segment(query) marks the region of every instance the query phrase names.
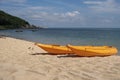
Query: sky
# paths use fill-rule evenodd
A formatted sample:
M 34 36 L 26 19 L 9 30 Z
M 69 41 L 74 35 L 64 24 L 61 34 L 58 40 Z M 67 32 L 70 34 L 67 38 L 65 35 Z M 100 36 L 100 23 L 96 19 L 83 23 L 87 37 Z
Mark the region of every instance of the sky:
M 24 19 L 30 23 L 34 25 L 47 27 L 50 28 L 54 27 L 55 28 L 94 28 L 92 27 L 99 28 L 120 28 L 120 0 L 0 0 L 0 10 L 2 10 L 12 15 L 17 16 Z

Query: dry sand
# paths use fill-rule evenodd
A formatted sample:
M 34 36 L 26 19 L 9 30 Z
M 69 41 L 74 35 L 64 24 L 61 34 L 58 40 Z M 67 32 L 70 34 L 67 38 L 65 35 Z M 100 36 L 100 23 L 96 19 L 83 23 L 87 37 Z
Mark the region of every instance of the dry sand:
M 43 50 L 34 45 L 34 43 L 32 42 L 16 39 L 8 37 L 1 37 L 0 40 L 0 80 L 120 80 L 120 56 L 116 56 L 100 57 L 76 57 L 61 55 L 54 55 L 44 54 L 47 53 Z

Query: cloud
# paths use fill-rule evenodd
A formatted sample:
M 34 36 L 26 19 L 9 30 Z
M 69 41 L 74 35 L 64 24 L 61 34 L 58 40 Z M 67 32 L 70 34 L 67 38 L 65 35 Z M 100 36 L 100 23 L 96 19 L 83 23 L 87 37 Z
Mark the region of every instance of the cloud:
M 74 18 L 75 16 L 78 16 L 80 13 L 79 11 L 66 12 L 66 13 L 48 13 L 48 12 L 39 12 L 33 15 L 32 17 L 34 18 L 48 17 L 48 16 L 52 16 L 53 18 L 55 17 L 57 17 L 57 18 L 66 18 L 66 17 L 71 17 Z M 53 17 L 53 16 L 55 16 Z
M 76 24 L 82 22 L 83 21 L 83 17 L 81 16 L 79 11 L 70 11 L 72 12 L 68 11 L 70 12 L 66 12 L 62 13 L 58 12 L 57 13 L 55 12 L 51 13 L 47 12 L 37 12 L 33 14 L 33 12 L 30 16 L 29 14 L 29 18 L 33 20 L 34 21 L 42 21 L 44 23 L 45 22 L 50 25 L 60 24 L 65 25 L 69 25 L 67 24 L 72 25 L 74 25 L 76 22 Z
M 39 1 L 33 0 L 35 1 L 29 0 L 0 0 L 0 6 L 1 10 L 3 10 L 11 14 L 22 18 L 36 25 L 46 24 L 49 26 L 50 25 L 63 26 L 68 25 L 73 27 L 75 25 L 82 26 L 80 25 L 87 26 L 100 26 L 100 25 L 105 27 L 106 25 L 108 26 L 115 25 L 119 25 L 119 21 L 120 21 L 119 17 L 120 13 L 120 5 L 119 0 L 80 0 L 79 2 L 79 0 L 75 2 L 74 0 L 69 1 L 61 0 L 51 0 L 53 1 L 47 0 L 37 0 Z
M 78 11 L 72 11 L 72 12 L 60 13 L 53 13 L 54 16 L 58 16 L 63 18 L 68 17 L 74 17 L 80 14 L 80 12 Z
M 74 11 L 72 12 L 68 12 L 63 15 L 66 16 L 73 17 L 79 15 L 81 13 L 78 11 Z
M 103 3 L 100 1 L 85 1 L 82 3 L 87 4 L 93 4 L 98 5 Z
M 120 12 L 120 7 L 116 1 L 117 0 L 106 0 L 104 1 L 84 1 L 83 3 L 90 6 L 89 7 L 89 8 L 97 12 Z M 92 5 L 89 5 L 90 4 Z M 95 5 L 94 6 L 94 4 L 95 4 Z
M 39 12 L 37 13 L 31 15 L 30 14 L 31 18 L 38 19 L 45 18 L 50 15 L 46 12 Z
M 23 3 L 27 1 L 28 0 L 0 0 L 0 2 L 7 3 L 11 2 L 14 3 Z
M 111 23 L 113 21 L 110 19 L 106 19 L 102 21 L 106 23 Z
M 28 9 L 35 10 L 47 10 L 52 9 L 50 7 L 46 7 L 38 6 L 31 6 L 33 7 L 28 7 Z

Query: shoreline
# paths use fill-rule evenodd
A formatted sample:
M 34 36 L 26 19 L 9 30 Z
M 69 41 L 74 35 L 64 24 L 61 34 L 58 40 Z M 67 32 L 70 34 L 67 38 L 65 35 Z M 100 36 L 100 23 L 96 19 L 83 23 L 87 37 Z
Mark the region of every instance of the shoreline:
M 10 79 L 19 80 L 27 80 L 25 79 L 32 80 L 120 80 L 120 75 L 119 77 L 120 71 L 120 56 L 116 55 L 104 57 L 77 57 L 62 55 L 50 55 L 45 51 L 36 46 L 34 46 L 34 42 L 8 37 L 3 36 L 3 37 L 0 38 L 0 71 L 3 73 L 0 73 L 0 79 L 5 80 L 12 80 Z

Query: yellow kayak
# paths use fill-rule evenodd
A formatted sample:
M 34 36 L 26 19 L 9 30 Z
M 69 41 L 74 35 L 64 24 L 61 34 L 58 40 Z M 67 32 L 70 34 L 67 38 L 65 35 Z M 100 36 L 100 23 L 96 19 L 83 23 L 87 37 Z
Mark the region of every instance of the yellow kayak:
M 79 56 L 107 56 L 116 54 L 118 52 L 117 48 L 110 46 L 79 46 L 67 45 L 67 47 L 71 49 L 73 52 L 74 53 L 78 55 Z
M 72 52 L 70 48 L 69 50 L 69 48 L 65 46 L 55 45 L 49 44 L 51 45 L 46 44 L 36 43 L 34 44 L 41 48 L 48 52 L 48 53 L 53 54 L 59 55 L 64 54 L 72 54 L 74 52 Z

